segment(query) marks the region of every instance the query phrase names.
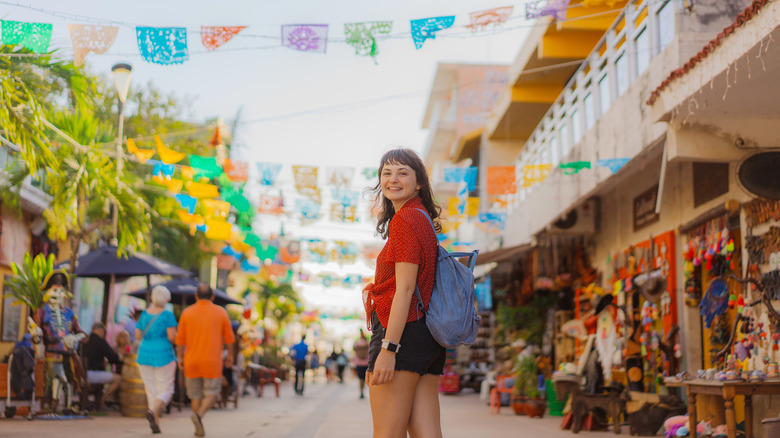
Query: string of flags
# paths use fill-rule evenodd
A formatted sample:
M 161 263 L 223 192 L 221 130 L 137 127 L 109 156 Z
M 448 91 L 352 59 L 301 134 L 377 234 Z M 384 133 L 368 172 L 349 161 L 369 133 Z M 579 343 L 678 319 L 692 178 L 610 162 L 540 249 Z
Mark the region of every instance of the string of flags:
M 356 55 L 376 58 L 379 52 L 377 38 L 389 36 L 393 28 L 393 21 L 369 21 L 344 24 L 344 39 L 331 39 L 329 35 L 330 24 L 289 24 L 281 25 L 280 45 L 296 51 L 326 53 L 328 42 L 344 42 L 354 48 Z M 142 58 L 147 62 L 162 65 L 180 64 L 189 60 L 188 30 L 184 27 L 165 27 L 135 26 L 136 42 Z M 115 42 L 119 30 L 119 26 L 88 24 L 67 24 L 74 52 L 74 64 L 81 65 L 88 53 L 101 54 L 107 52 Z M 40 54 L 48 52 L 53 28 L 53 24 L 2 20 L 2 43 L 22 46 Z M 456 15 L 448 15 L 410 20 L 411 37 L 416 49 L 420 50 L 427 39 L 435 39 L 438 32 L 454 27 Z M 474 33 L 501 26 L 510 19 L 514 10 L 514 6 L 505 6 L 469 13 L 469 24 L 462 26 Z M 245 30 L 247 26 L 204 26 L 200 27 L 201 44 L 209 51 L 217 50 Z M 549 15 L 559 20 L 565 20 L 570 0 L 534 0 L 526 3 L 524 17 L 529 20 Z M 584 5 L 595 4 L 601 0 L 588 0 Z

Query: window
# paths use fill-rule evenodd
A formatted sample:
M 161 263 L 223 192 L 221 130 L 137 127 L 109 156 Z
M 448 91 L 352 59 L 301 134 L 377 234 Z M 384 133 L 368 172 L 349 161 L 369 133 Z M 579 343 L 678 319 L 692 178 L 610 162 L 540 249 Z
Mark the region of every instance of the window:
M 598 84 L 599 88 L 600 106 L 600 113 L 603 114 L 608 110 L 611 104 L 611 100 L 610 83 L 608 75 L 605 73 L 600 79 Z
M 596 117 L 595 110 L 595 106 L 592 95 L 590 92 L 585 97 L 583 101 L 585 108 L 585 116 L 586 130 L 592 128 L 595 123 Z
M 572 127 L 573 143 L 575 146 L 580 141 L 583 134 L 582 130 L 581 119 L 580 115 L 578 110 L 574 110 L 572 113 L 571 118 Z
M 675 33 L 675 21 L 674 8 L 671 1 L 667 1 L 657 13 L 658 31 L 658 39 L 659 53 L 673 40 Z
M 615 66 L 616 64 L 617 84 L 617 92 L 619 96 L 626 92 L 628 88 L 629 84 L 629 72 L 628 68 L 627 57 L 624 53 L 619 56 L 616 61 Z
M 643 28 L 635 38 L 636 64 L 636 71 L 637 77 L 642 74 L 649 65 L 650 51 L 648 33 L 647 29 Z

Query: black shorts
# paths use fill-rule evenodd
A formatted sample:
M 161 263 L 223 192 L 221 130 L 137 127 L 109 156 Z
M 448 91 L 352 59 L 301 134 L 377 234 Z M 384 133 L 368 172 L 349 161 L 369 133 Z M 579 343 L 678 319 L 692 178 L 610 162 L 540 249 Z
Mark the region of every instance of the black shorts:
M 439 375 L 443 374 L 446 357 L 446 349 L 439 344 L 432 336 L 426 325 L 424 316 L 420 320 L 408 322 L 405 326 L 399 343 L 401 347 L 396 356 L 395 370 L 412 372 L 422 375 L 430 374 Z M 372 315 L 372 335 L 369 347 L 369 361 L 368 372 L 373 371 L 374 365 L 381 349 L 381 343 L 385 336 L 385 328 L 381 325 L 375 311 Z
M 365 378 L 368 366 L 356 366 L 356 370 L 357 376 L 359 380 L 365 380 Z

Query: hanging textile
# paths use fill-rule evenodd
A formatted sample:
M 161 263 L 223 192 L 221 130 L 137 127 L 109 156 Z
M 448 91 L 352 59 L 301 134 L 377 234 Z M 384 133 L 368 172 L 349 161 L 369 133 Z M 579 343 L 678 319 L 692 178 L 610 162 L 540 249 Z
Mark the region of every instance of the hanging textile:
M 223 169 L 229 180 L 233 182 L 248 182 L 248 163 L 246 162 L 226 159 L 223 164 Z
M 378 178 L 377 177 L 377 175 L 378 169 L 376 168 L 367 167 L 362 169 L 361 173 L 365 179 L 369 180 Z
M 140 163 L 144 164 L 155 154 L 155 150 L 151 149 L 139 149 L 135 144 L 133 138 L 128 138 L 126 142 L 127 142 L 127 146 L 128 152 L 133 154 L 137 158 Z
M 232 225 L 226 221 L 213 219 L 206 219 L 206 238 L 213 240 L 226 240 L 230 239 L 232 232 Z
M 477 169 L 476 167 L 470 167 L 466 168 L 460 167 L 452 167 L 450 168 L 444 168 L 443 173 L 444 181 L 458 183 L 463 182 L 467 182 L 468 191 L 474 191 L 476 187 Z
M 278 215 L 283 214 L 283 208 L 284 204 L 281 196 L 276 196 L 264 194 L 261 194 L 259 200 L 257 211 L 262 214 L 267 214 Z
M 203 46 L 210 50 L 214 50 L 226 43 L 245 28 L 247 26 L 201 26 L 201 38 Z
M 297 24 L 293 25 L 283 25 L 281 29 L 282 33 L 282 45 L 298 51 L 310 51 L 324 53 L 326 52 L 328 29 L 328 25 L 324 24 Z
M 330 220 L 336 222 L 356 222 L 356 207 L 353 205 L 343 205 L 343 204 L 335 202 L 331 204 L 330 216 Z
M 205 210 L 206 217 L 219 219 L 223 220 L 227 219 L 230 209 L 231 205 L 227 202 L 222 200 L 214 199 L 202 199 L 201 204 Z
M 165 146 L 159 136 L 155 135 L 154 138 L 157 152 L 162 162 L 168 164 L 174 164 L 182 160 L 185 156 L 185 154 L 175 151 Z
M 376 57 L 378 53 L 377 43 L 375 37 L 377 35 L 386 35 L 390 33 L 392 29 L 392 21 L 384 21 L 382 22 L 373 22 L 351 23 L 345 24 L 345 28 L 346 42 L 350 45 L 354 47 L 356 51 L 356 55 Z
M 434 17 L 422 19 L 411 20 L 411 35 L 415 45 L 418 50 L 422 47 L 426 39 L 435 39 L 436 32 L 450 27 L 454 24 L 455 16 L 448 16 Z
M 501 7 L 470 13 L 470 24 L 466 26 L 474 32 L 481 31 L 487 28 L 492 23 L 494 28 L 495 28 L 507 21 L 507 19 L 511 16 L 514 6 L 509 6 L 505 7 Z
M 71 38 L 73 46 L 74 65 L 78 66 L 82 65 L 87 54 L 91 52 L 98 54 L 104 54 L 113 44 L 117 35 L 118 27 L 114 26 L 68 24 L 68 28 Z
M 630 158 L 615 158 L 611 159 L 605 159 L 597 160 L 595 167 L 608 167 L 613 174 L 617 172 L 626 164 L 630 161 Z
M 334 188 L 335 189 L 331 189 L 331 193 L 334 202 L 338 203 L 345 206 L 357 206 L 361 192 L 354 190 L 338 189 Z
M 530 1 L 526 3 L 526 11 L 525 16 L 527 20 L 538 18 L 548 15 L 552 15 L 556 20 L 565 20 L 567 11 L 570 1 L 571 0 L 538 0 L 534 1 Z
M 465 212 L 468 216 L 473 217 L 478 215 L 479 211 L 480 201 L 480 197 L 468 197 L 466 200 Z
M 163 65 L 180 64 L 187 60 L 189 56 L 187 45 L 187 29 L 182 27 L 177 28 L 173 27 L 142 27 L 140 26 L 136 28 L 137 43 L 142 56 L 147 62 Z
M 563 175 L 570 175 L 579 173 L 580 170 L 585 169 L 591 169 L 591 161 L 577 161 L 575 162 L 561 163 L 560 167 L 563 171 Z
M 186 183 L 186 187 L 190 195 L 197 198 L 215 198 L 219 196 L 219 192 L 217 186 L 211 184 L 201 183 L 191 181 Z
M 194 169 L 195 175 L 199 177 L 204 177 L 208 179 L 212 179 L 217 177 L 223 173 L 222 169 L 218 163 L 216 157 L 198 156 L 200 155 L 188 154 L 189 165 Z
M 193 215 L 197 206 L 197 198 L 184 194 L 176 194 L 174 197 L 178 202 L 181 206 L 183 208 L 188 210 L 189 214 Z
M 338 187 L 349 187 L 353 177 L 354 172 L 354 168 L 350 167 L 343 166 L 339 167 L 330 167 L 327 169 L 328 175 L 328 183 L 333 186 Z
M 517 186 L 515 166 L 499 166 L 495 167 L 487 167 L 487 193 L 491 195 L 499 195 L 512 194 L 516 193 Z
M 527 165 L 523 166 L 523 181 L 522 188 L 527 188 L 544 181 L 550 174 L 553 168 L 552 164 L 540 164 L 536 165 Z
M 35 53 L 47 53 L 50 42 L 52 33 L 52 24 L 45 23 L 25 22 L 2 20 L 2 45 L 22 46 L 30 50 Z
M 277 163 L 258 162 L 256 164 L 258 169 L 260 173 L 260 184 L 268 186 L 273 185 L 281 169 L 282 165 Z

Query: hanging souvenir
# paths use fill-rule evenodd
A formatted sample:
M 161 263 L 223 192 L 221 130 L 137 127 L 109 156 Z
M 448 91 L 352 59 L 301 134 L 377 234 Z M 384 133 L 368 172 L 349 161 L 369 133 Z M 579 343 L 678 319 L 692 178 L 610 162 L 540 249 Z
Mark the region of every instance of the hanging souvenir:
M 116 38 L 118 30 L 117 26 L 86 25 L 68 24 L 68 28 L 73 45 L 74 65 L 78 66 L 82 65 L 87 54 L 91 52 L 102 54 L 106 52 L 113 44 Z

